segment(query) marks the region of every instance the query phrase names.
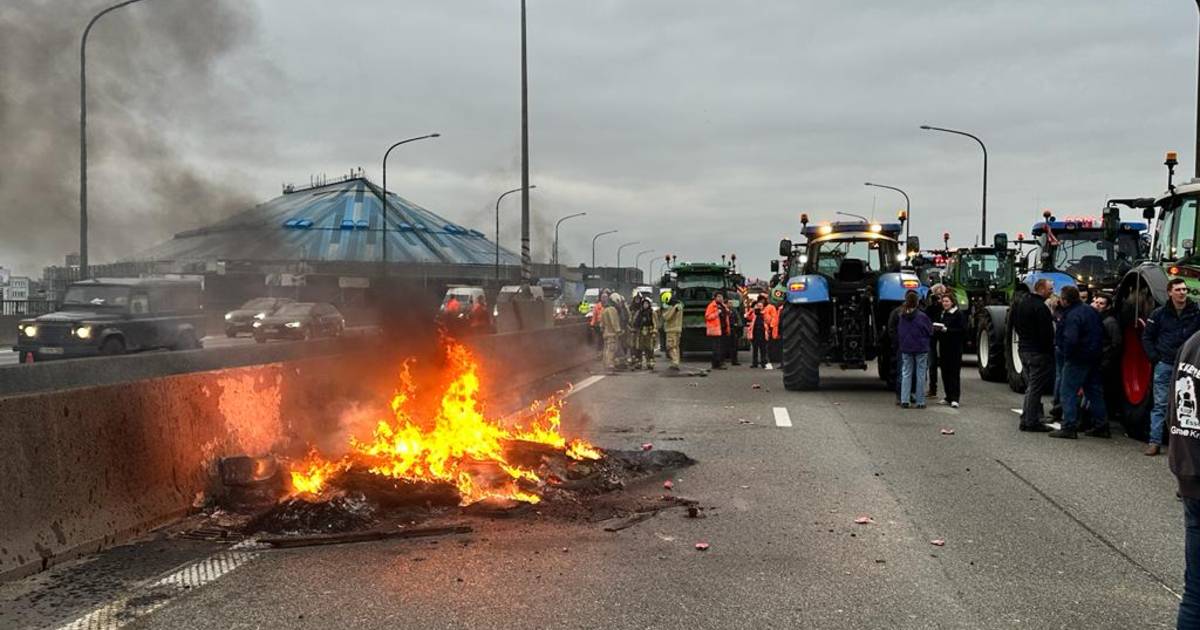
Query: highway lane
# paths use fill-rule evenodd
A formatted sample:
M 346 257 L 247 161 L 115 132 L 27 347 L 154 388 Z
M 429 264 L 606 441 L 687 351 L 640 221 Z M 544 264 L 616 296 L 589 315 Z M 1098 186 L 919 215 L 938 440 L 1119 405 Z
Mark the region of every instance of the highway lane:
M 1182 515 L 1164 459 L 1142 457 L 1137 443 L 1126 439 L 1062 441 L 1016 431 L 1019 398 L 1002 385 L 980 382 L 972 368 L 964 368 L 963 407 L 900 411 L 870 373 L 825 370 L 822 392 L 785 392 L 776 373 L 741 367 L 699 378 L 671 378 L 641 372 L 594 379 L 568 402 L 563 425 L 605 447 L 634 448 L 644 442 L 685 451 L 701 463 L 675 475 L 676 492 L 715 506 L 708 519 L 694 520 L 667 513 L 618 533 L 602 532 L 595 524 L 541 519 L 484 522 L 465 540 L 376 543 L 261 553 L 203 587 L 195 588 L 133 624 L 138 628 L 327 627 L 412 628 L 865 628 L 1139 628 L 1172 627 L 1182 580 Z M 110 599 L 136 594 L 136 579 L 89 600 L 86 574 L 94 560 L 0 588 L 0 624 L 67 622 Z M 160 561 L 162 542 L 125 548 L 131 569 L 106 564 L 105 580 L 119 583 L 142 560 L 169 574 L 179 557 L 203 558 L 212 549 L 196 548 L 190 556 L 168 545 L 171 562 Z M 692 548 L 700 540 L 712 545 L 705 553 Z M 873 524 L 855 525 L 858 516 L 871 516 Z M 657 478 L 642 490 L 659 493 Z

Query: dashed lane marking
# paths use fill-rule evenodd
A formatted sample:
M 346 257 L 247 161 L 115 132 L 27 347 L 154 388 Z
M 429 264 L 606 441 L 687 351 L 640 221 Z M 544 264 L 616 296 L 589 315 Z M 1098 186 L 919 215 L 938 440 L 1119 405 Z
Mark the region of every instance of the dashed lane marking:
M 244 542 L 195 562 L 186 564 L 156 581 L 143 585 L 132 592 L 59 627 L 58 630 L 116 630 L 165 606 L 177 597 L 214 581 L 258 557 L 260 553 L 254 549 L 255 543 Z
M 568 395 L 568 397 L 577 393 L 598 382 L 603 379 L 606 375 L 594 375 L 586 378 L 574 385 Z
M 773 411 L 775 423 L 777 427 L 785 427 L 789 428 L 793 426 L 787 408 L 783 407 L 774 407 Z

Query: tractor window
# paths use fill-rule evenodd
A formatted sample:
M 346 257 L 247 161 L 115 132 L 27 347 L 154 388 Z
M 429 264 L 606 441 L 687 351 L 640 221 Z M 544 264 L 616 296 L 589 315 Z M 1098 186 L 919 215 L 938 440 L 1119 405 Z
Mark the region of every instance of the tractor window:
M 1053 256 L 1052 269 L 1067 273 L 1085 282 L 1099 282 L 1118 278 L 1131 268 L 1134 261 L 1138 258 L 1141 246 L 1139 235 L 1122 233 L 1115 243 L 1104 240 L 1101 232 L 1097 230 L 1089 230 L 1059 235 L 1061 239 L 1053 248 Z
M 815 249 L 817 273 L 829 276 L 836 276 L 845 260 L 855 260 L 862 261 L 865 272 L 873 272 L 880 268 L 879 262 L 880 250 L 877 242 L 865 240 L 848 240 L 846 241 L 826 241 L 819 244 Z
M 1011 274 L 1010 266 L 1006 257 L 997 256 L 993 254 L 980 253 L 963 255 L 960 260 L 959 267 L 961 282 L 965 285 L 982 286 L 1005 283 Z
M 1170 214 L 1169 225 L 1165 228 L 1170 231 L 1164 232 L 1164 238 L 1169 244 L 1169 249 L 1164 257 L 1170 260 L 1178 260 L 1192 257 L 1196 251 L 1195 241 L 1196 235 L 1196 199 L 1188 198 L 1175 208 Z M 1186 248 L 1184 241 L 1193 240 L 1191 249 Z

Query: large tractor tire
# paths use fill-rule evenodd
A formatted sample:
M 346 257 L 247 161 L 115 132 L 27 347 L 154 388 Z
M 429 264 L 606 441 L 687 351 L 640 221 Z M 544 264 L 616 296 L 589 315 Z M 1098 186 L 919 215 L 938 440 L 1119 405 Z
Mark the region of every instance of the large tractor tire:
M 1021 362 L 1019 352 L 1019 337 L 1013 327 L 1011 318 L 1008 318 L 1005 328 L 1005 342 L 1004 363 L 1006 367 L 1006 379 L 1012 392 L 1024 394 L 1026 387 L 1026 382 L 1023 364 Z
M 1119 419 L 1127 436 L 1142 441 L 1148 440 L 1150 428 L 1150 417 L 1154 402 L 1152 381 L 1153 369 L 1149 360 L 1146 356 L 1141 341 L 1142 328 L 1135 319 L 1124 324 L 1121 360 L 1121 398 L 1122 402 Z
M 984 309 L 978 318 L 976 330 L 976 345 L 978 360 L 978 372 L 982 380 L 992 382 L 1003 382 L 1007 381 L 1008 367 L 1005 355 L 1006 346 L 1005 341 L 1006 333 L 1003 321 L 998 321 L 989 310 Z
M 820 321 L 818 315 L 814 310 L 801 306 L 789 304 L 784 306 L 781 318 L 781 332 L 783 344 L 783 379 L 785 389 L 796 391 L 816 390 L 819 386 L 819 368 L 823 354 L 823 344 L 820 337 Z

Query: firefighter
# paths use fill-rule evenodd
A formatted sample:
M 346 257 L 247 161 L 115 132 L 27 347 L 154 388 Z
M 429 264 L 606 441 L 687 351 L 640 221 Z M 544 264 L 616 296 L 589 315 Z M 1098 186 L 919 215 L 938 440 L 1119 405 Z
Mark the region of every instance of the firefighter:
M 624 329 L 617 303 L 620 295 L 614 294 L 605 299 L 606 304 L 601 314 L 601 326 L 604 344 L 604 351 L 603 356 L 605 367 L 611 372 L 616 372 L 619 347 L 619 338 Z
M 654 353 L 655 331 L 657 327 L 657 317 L 648 299 L 642 295 L 637 295 L 634 299 L 633 306 L 631 331 L 633 338 L 633 353 L 630 367 L 635 370 L 644 368 L 650 370 L 654 370 Z
M 667 355 L 670 361 L 670 369 L 674 371 L 680 371 L 680 344 L 683 327 L 683 306 L 670 290 L 662 294 L 663 305 L 661 319 L 666 338 Z

